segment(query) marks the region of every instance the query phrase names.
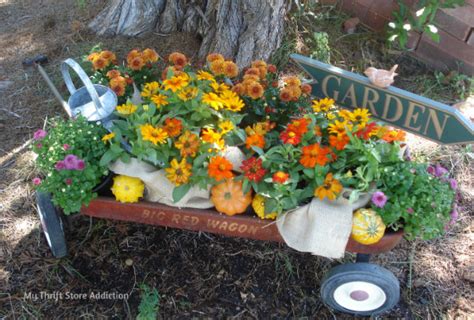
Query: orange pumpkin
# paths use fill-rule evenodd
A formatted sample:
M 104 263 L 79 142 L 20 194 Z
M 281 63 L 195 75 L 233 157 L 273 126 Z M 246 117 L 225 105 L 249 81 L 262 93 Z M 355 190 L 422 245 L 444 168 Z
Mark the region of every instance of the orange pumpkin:
M 252 201 L 252 196 L 250 191 L 244 194 L 242 188 L 242 181 L 235 181 L 231 179 L 227 179 L 226 181 L 215 186 L 211 190 L 211 200 L 215 206 L 218 211 L 225 214 L 230 216 L 238 214 L 244 213 Z

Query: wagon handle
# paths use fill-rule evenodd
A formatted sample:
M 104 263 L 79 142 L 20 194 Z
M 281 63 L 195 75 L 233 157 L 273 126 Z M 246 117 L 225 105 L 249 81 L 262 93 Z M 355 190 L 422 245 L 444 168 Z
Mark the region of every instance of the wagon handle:
M 93 84 L 85 72 L 77 62 L 70 58 L 68 58 L 62 63 L 61 68 L 61 72 L 63 76 L 66 85 L 71 95 L 73 95 L 77 90 L 71 78 L 68 67 L 72 68 L 76 73 L 79 77 L 81 81 L 85 86 L 91 98 L 94 103 L 96 109 L 100 116 L 103 107 L 101 102 L 100 102 L 98 94 Z

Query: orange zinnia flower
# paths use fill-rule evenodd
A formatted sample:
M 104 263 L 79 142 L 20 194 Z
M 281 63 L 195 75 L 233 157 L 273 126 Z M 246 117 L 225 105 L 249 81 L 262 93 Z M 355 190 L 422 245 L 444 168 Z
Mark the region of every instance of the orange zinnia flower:
M 233 169 L 232 163 L 228 161 L 225 157 L 218 156 L 214 156 L 210 161 L 208 168 L 208 173 L 209 177 L 213 178 L 217 181 L 223 180 L 224 179 L 228 179 L 233 177 L 233 174 L 231 170 Z
M 248 87 L 248 95 L 253 99 L 258 99 L 263 96 L 264 90 L 262 86 L 262 85 L 257 82 L 252 82 Z
M 174 64 L 174 65 L 180 69 L 181 69 L 188 63 L 187 59 L 185 55 L 179 52 L 174 52 L 170 54 L 169 58 L 169 62 Z
M 387 132 L 381 138 L 387 142 L 400 141 L 405 141 L 405 138 L 406 134 L 404 131 L 400 130 L 391 130 Z
M 175 143 L 175 147 L 179 150 L 180 150 L 180 153 L 183 158 L 188 156 L 195 157 L 197 152 L 199 149 L 200 143 L 199 139 L 197 135 L 190 132 L 191 131 L 187 131 L 182 135 L 181 135 Z
M 178 136 L 181 132 L 182 128 L 182 124 L 181 120 L 174 118 L 167 118 L 165 121 L 165 125 L 163 128 L 167 133 L 169 137 L 174 137 Z
M 303 153 L 299 161 L 304 167 L 309 168 L 313 168 L 317 165 L 324 166 L 330 160 L 327 156 L 331 150 L 326 147 L 322 147 L 317 143 L 302 148 Z
M 316 188 L 313 195 L 319 197 L 320 201 L 327 197 L 330 200 L 335 200 L 338 194 L 342 191 L 343 187 L 341 183 L 336 179 L 334 179 L 332 173 L 328 173 L 325 178 L 324 183 L 323 185 Z
M 301 141 L 301 135 L 300 135 L 293 129 L 288 127 L 287 129 L 282 132 L 281 131 L 280 138 L 284 144 L 288 144 L 295 145 L 299 144 Z
M 346 135 L 330 135 L 329 138 L 329 144 L 334 147 L 338 150 L 343 150 L 348 143 L 350 142 L 350 138 Z
M 294 120 L 288 125 L 288 129 L 293 131 L 299 135 L 304 135 L 307 131 L 308 133 L 308 125 L 310 124 L 310 120 L 305 118 L 300 118 L 295 120 Z
M 278 171 L 272 175 L 272 181 L 276 183 L 280 183 L 282 184 L 286 182 L 289 178 L 289 174 L 282 171 Z
M 263 149 L 265 146 L 265 140 L 263 136 L 258 134 L 254 134 L 249 136 L 246 138 L 246 147 L 247 149 L 251 149 L 252 146 L 255 146 L 261 149 Z

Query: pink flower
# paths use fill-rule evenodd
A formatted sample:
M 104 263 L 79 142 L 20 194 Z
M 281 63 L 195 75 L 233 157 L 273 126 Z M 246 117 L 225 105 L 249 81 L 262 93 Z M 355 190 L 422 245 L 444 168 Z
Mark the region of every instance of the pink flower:
M 372 196 L 371 200 L 374 205 L 380 208 L 383 208 L 385 205 L 387 201 L 387 197 L 386 196 L 383 192 L 379 191 L 376 191 Z
M 427 167 L 427 172 L 432 175 L 435 175 L 435 169 L 434 167 L 430 165 L 430 166 Z
M 66 169 L 66 166 L 64 161 L 58 161 L 55 165 L 55 169 L 58 170 L 62 170 Z
M 448 171 L 447 169 L 443 167 L 438 164 L 437 163 L 435 170 L 435 175 L 436 177 L 440 177 L 446 174 Z
M 68 144 L 63 144 L 63 149 L 67 151 L 68 150 L 70 149 L 70 145 Z
M 452 225 L 453 224 L 456 222 L 459 216 L 459 215 L 455 207 L 450 214 L 451 215 L 451 219 L 449 223 L 450 224 Z
M 84 160 L 80 159 L 78 160 L 77 160 L 75 169 L 78 170 L 83 170 L 85 168 L 85 164 Z
M 406 211 L 408 212 L 406 213 L 413 214 L 414 211 L 413 208 L 409 207 L 409 209 L 408 207 Z
M 451 178 L 450 180 L 449 178 L 449 182 L 452 189 L 455 190 L 457 189 L 457 181 L 455 179 Z
M 36 144 L 37 149 L 38 148 L 42 148 L 43 145 L 41 143 L 37 143 L 39 144 Z
M 32 181 L 34 185 L 40 185 L 42 181 L 39 177 L 34 177 Z
M 76 155 L 70 154 L 64 158 L 64 160 L 65 168 L 69 170 L 73 170 L 77 168 L 77 161 L 79 160 Z
M 44 130 L 41 129 L 37 130 L 34 134 L 33 138 L 36 140 L 40 140 L 44 138 L 47 134 L 48 133 Z
M 65 178 L 65 182 L 67 185 L 71 185 L 72 183 L 72 179 L 68 178 L 66 180 Z

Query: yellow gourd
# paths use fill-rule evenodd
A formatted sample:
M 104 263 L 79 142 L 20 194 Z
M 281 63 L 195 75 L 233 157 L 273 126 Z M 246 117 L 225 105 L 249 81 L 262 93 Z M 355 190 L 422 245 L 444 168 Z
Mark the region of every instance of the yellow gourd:
M 272 220 L 276 219 L 276 212 L 269 213 L 265 215 L 265 202 L 266 198 L 260 194 L 256 194 L 252 201 L 252 206 L 255 212 L 259 218 L 264 219 L 272 219 Z
M 353 215 L 352 234 L 352 238 L 356 241 L 364 245 L 368 245 L 376 243 L 383 237 L 386 227 L 381 218 L 374 210 L 370 209 L 366 209 L 362 208 L 357 210 Z

